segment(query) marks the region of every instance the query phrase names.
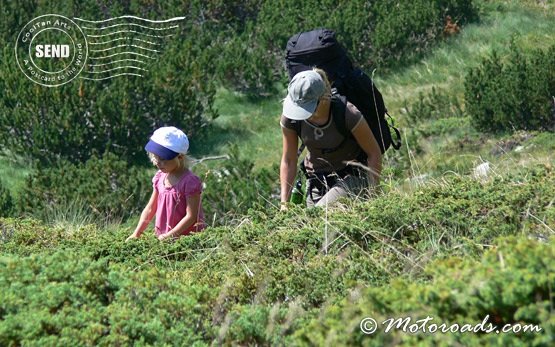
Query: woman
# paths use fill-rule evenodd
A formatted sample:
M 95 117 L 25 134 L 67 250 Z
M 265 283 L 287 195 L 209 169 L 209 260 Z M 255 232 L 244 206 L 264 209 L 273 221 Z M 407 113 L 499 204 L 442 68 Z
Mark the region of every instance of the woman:
M 330 84 L 324 71 L 319 68 L 301 72 L 294 76 L 288 87 L 288 94 L 284 101 L 281 122 L 283 138 L 283 151 L 280 168 L 281 200 L 282 209 L 286 209 L 297 170 L 298 144 L 299 136 L 309 152 L 304 161 L 308 183 L 307 188 L 307 206 L 324 206 L 332 203 L 344 196 L 359 196 L 366 193 L 370 185 L 378 185 L 381 169 L 381 152 L 377 142 L 365 119 L 355 106 L 347 101 L 344 113 L 345 126 L 353 136 L 344 136 L 333 119 L 342 115 L 332 115 L 332 110 L 342 110 L 336 97 L 332 98 Z

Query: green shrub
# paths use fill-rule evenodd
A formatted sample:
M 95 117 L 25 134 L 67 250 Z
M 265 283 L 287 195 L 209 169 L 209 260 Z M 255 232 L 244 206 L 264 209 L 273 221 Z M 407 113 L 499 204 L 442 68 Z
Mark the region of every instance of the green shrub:
M 146 204 L 151 193 L 151 176 L 143 169 L 136 167 L 129 167 L 127 162 L 110 153 L 108 153 L 101 157 L 94 156 L 85 163 L 81 164 L 73 164 L 62 160 L 56 166 L 44 168 L 39 166 L 34 172 L 30 174 L 17 202 L 19 211 L 41 218 L 45 219 L 55 211 L 62 213 L 72 208 L 75 213 L 81 216 L 102 220 L 124 220 L 128 217 L 139 213 Z
M 407 118 L 412 126 L 429 120 L 435 120 L 444 118 L 461 117 L 463 113 L 461 106 L 456 96 L 453 96 L 440 89 L 433 87 L 431 92 L 427 94 L 421 93 L 419 95 L 419 100 L 412 105 L 405 105 L 407 112 Z
M 14 204 L 12 196 L 8 189 L 4 187 L 0 180 L 0 217 L 7 217 L 11 216 L 14 211 Z
M 448 0 L 439 1 L 421 0 L 406 2 L 391 0 L 374 2 L 375 22 L 375 28 L 372 33 L 371 38 L 373 53 L 373 60 L 380 66 L 396 66 L 422 55 L 436 41 L 441 38 L 445 20 L 447 16 L 451 16 L 454 22 L 463 25 L 478 18 L 477 7 L 470 1 Z
M 100 82 L 89 81 L 81 82 L 74 81 L 61 87 L 47 88 L 33 84 L 17 69 L 12 69 L 0 83 L 0 89 L 4 90 L 0 103 L 0 140 L 15 154 L 37 159 L 44 163 L 51 163 L 62 157 L 74 162 L 87 160 L 95 152 L 110 151 L 128 161 L 142 159 L 144 144 L 155 128 L 170 124 L 181 128 L 190 136 L 194 136 L 213 115 L 212 104 L 215 91 L 214 85 L 205 79 L 201 81 L 202 71 L 201 64 L 190 57 L 186 42 L 182 42 L 167 50 L 166 55 L 150 67 L 157 73 L 144 78 L 116 78 Z M 8 70 L 6 64 L 15 64 L 10 47 L 4 47 L 4 54 L 8 59 L 2 61 L 2 70 Z
M 467 113 L 471 116 L 477 129 L 488 132 L 496 132 L 518 130 L 555 130 L 555 106 L 553 97 L 555 96 L 555 45 L 546 50 L 537 50 L 528 54 L 512 43 L 507 58 L 501 58 L 498 52 L 493 52 L 488 58 L 484 59 L 479 67 L 470 70 L 465 80 L 465 100 Z
M 378 66 L 382 69 L 397 65 L 420 55 L 441 38 L 445 18 L 448 14 L 461 25 L 477 19 L 477 9 L 471 1 L 452 0 L 442 1 L 421 0 L 414 2 L 401 2 L 389 0 L 373 2 L 359 0 L 350 2 L 318 1 L 313 0 L 300 2 L 289 0 L 285 1 L 264 1 L 259 3 L 257 14 L 247 18 L 244 31 L 237 31 L 230 38 L 222 39 L 221 63 L 219 65 L 218 75 L 226 86 L 262 95 L 272 92 L 276 75 L 285 80 L 283 65 L 286 43 L 289 37 L 298 32 L 310 30 L 321 27 L 327 27 L 336 30 L 340 42 L 344 45 L 356 64 L 369 71 Z
M 365 289 L 357 293 L 355 299 L 345 299 L 340 304 L 329 307 L 311 322 L 295 332 L 294 341 L 309 341 L 313 344 L 319 345 L 323 343 L 353 345 L 365 344 L 379 346 L 394 344 L 403 346 L 426 345 L 517 345 L 546 346 L 553 343 L 553 331 L 555 324 L 551 310 L 553 304 L 552 289 L 555 284 L 555 277 L 550 269 L 554 266 L 555 252 L 552 241 L 544 243 L 529 239 L 512 237 L 500 240 L 498 246 L 489 251 L 478 261 L 452 257 L 429 265 L 427 269 L 431 279 L 424 283 L 411 283 L 400 278 L 386 286 Z M 485 328 L 490 329 L 489 324 L 500 330 L 505 324 L 518 325 L 540 325 L 541 332 L 499 333 L 439 333 L 434 334 L 422 332 L 414 333 L 404 332 L 400 329 L 394 329 L 388 333 L 384 332 L 387 325 L 380 324 L 386 320 L 410 317 L 412 323 L 429 316 L 434 319 L 426 325 L 446 323 L 447 327 L 456 323 L 461 328 L 464 324 L 477 325 L 489 316 Z M 378 329 L 373 335 L 364 335 L 360 330 L 360 321 L 366 317 L 373 317 L 378 323 Z
M 209 169 L 204 174 L 200 173 L 205 188 L 203 192 L 202 203 L 207 219 L 210 223 L 214 222 L 219 225 L 237 221 L 251 208 L 261 210 L 271 207 L 272 202 L 276 202 L 275 198 L 271 196 L 278 188 L 278 170 L 260 169 L 255 171 L 253 161 L 247 158 L 240 157 L 237 145 L 232 145 L 229 152 L 230 158 L 224 161 L 215 169 Z
M 210 312 L 207 303 L 211 301 L 212 290 L 197 285 L 185 289 L 177 282 L 170 279 L 165 271 L 149 269 L 133 274 L 125 275 L 124 269 L 110 264 L 104 260 L 91 260 L 75 254 L 60 251 L 48 257 L 34 256 L 26 258 L 10 258 L 0 257 L 0 283 L 12 282 L 13 286 L 1 294 L 0 313 L 0 344 L 4 346 L 15 345 L 72 345 L 76 343 L 90 345 L 169 344 L 179 341 L 189 346 L 202 340 L 203 334 L 212 331 L 207 318 Z

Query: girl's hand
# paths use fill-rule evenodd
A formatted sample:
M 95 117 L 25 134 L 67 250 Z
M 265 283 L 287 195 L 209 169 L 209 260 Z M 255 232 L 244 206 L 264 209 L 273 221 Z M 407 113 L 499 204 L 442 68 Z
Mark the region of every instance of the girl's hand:
M 127 242 L 133 239 L 137 239 L 139 236 L 134 233 L 133 234 L 129 236 L 126 240 L 126 242 Z
M 167 239 L 169 237 L 167 232 L 166 234 L 162 234 L 157 237 L 159 241 L 163 241 Z

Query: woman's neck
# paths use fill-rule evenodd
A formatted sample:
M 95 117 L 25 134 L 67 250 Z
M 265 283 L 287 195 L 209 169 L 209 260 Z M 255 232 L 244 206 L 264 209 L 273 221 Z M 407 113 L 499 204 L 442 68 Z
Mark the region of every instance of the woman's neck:
M 308 120 L 310 122 L 316 125 L 323 125 L 327 123 L 329 119 L 330 115 L 330 100 L 326 98 L 322 98 L 315 112 Z

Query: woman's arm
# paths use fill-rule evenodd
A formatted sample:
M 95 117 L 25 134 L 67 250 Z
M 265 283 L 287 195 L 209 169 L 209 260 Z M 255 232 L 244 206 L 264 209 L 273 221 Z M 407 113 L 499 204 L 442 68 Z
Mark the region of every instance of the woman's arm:
M 163 240 L 167 238 L 177 237 L 181 235 L 198 221 L 198 217 L 200 206 L 200 192 L 199 194 L 187 195 L 187 202 L 186 215 L 179 221 L 177 225 L 168 232 L 164 234 L 158 236 L 158 240 Z
M 131 239 L 138 238 L 148 226 L 148 225 L 154 216 L 156 212 L 157 208 L 157 203 L 158 193 L 156 189 L 153 189 L 153 192 L 148 203 L 142 212 L 138 223 L 134 232 L 125 240 L 127 241 Z
M 379 182 L 382 164 L 381 162 L 382 156 L 380 148 L 372 132 L 365 119 L 362 119 L 359 125 L 354 128 L 352 132 L 357 142 L 367 155 L 367 165 L 369 169 L 369 176 L 372 185 L 377 185 Z
M 282 127 L 282 131 L 283 149 L 280 167 L 280 199 L 283 210 L 285 207 L 285 203 L 289 200 L 297 169 L 297 161 L 298 157 L 297 153 L 298 147 L 298 139 L 297 134 L 294 130 Z

